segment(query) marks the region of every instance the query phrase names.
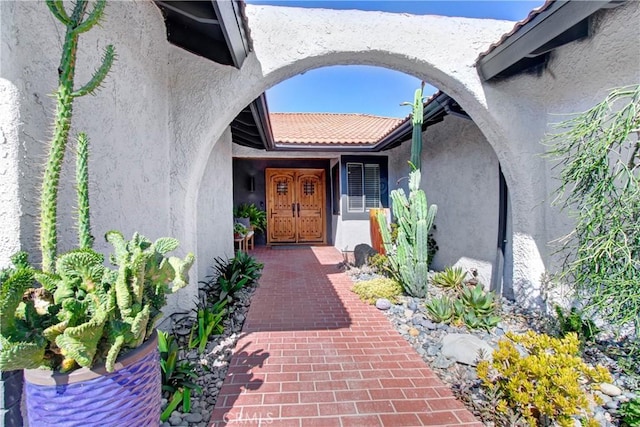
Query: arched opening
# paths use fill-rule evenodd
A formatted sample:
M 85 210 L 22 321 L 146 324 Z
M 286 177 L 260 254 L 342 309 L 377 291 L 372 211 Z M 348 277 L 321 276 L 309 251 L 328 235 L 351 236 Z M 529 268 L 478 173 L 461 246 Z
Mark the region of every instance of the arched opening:
M 505 267 L 512 272 L 514 287 L 534 289 L 544 267 L 537 246 L 541 237 L 541 218 L 530 219 L 530 215 L 540 190 L 535 181 L 536 161 L 524 164 L 521 159 L 525 156 L 520 145 L 512 143 L 513 134 L 512 123 L 506 122 L 500 109 L 488 109 L 484 88 L 473 66 L 480 44 L 477 39 L 469 40 L 469 31 L 439 34 L 437 30 L 443 23 L 435 23 L 432 41 L 424 44 L 398 43 L 384 38 L 364 39 L 352 35 L 373 33 L 369 23 L 351 23 L 351 27 L 363 26 L 367 28 L 347 28 L 321 15 L 327 11 L 308 11 L 318 19 L 301 16 L 288 18 L 293 20 L 291 32 L 278 33 L 274 27 L 281 17 L 282 10 L 261 8 L 249 15 L 256 54 L 249 55 L 241 70 L 222 70 L 216 81 L 202 89 L 205 94 L 209 89 L 217 95 L 208 108 L 198 110 L 199 117 L 197 139 L 188 134 L 182 139 L 194 141 L 189 151 L 188 169 L 175 180 L 172 197 L 184 201 L 184 216 L 184 229 L 175 231 L 194 246 L 200 248 L 198 241 L 210 239 L 201 225 L 208 220 L 202 212 L 202 184 L 206 177 L 216 172 L 212 155 L 229 124 L 240 111 L 268 88 L 295 75 L 321 66 L 358 64 L 380 66 L 407 73 L 432 84 L 447 93 L 468 113 L 491 149 L 501 167 L 511 195 L 513 263 Z M 411 28 L 412 22 L 398 23 L 394 19 L 411 20 L 418 17 L 395 17 L 388 22 L 380 21 L 375 33 L 380 35 L 385 34 L 385 26 L 396 28 Z M 504 28 L 484 29 L 473 32 L 472 38 L 481 35 L 488 44 L 500 35 Z M 230 215 L 221 229 L 218 224 L 216 232 L 223 233 L 228 226 L 230 234 L 232 220 Z M 451 40 L 459 49 L 443 53 L 441 46 L 450 44 Z M 274 36 L 280 48 L 276 51 L 266 49 L 263 43 L 274 43 Z M 229 213 L 233 202 L 230 193 L 224 202 Z M 416 36 L 407 30 L 405 35 L 409 41 Z M 195 110 L 186 108 L 180 114 L 193 114 Z M 305 26 L 305 31 L 294 32 L 297 25 Z M 199 271 L 206 271 L 206 267 L 198 266 Z M 496 250 L 494 233 L 493 257 Z M 420 17 L 421 21 L 435 17 Z M 220 82 L 227 83 L 226 87 L 220 87 Z M 309 38 L 303 34 L 315 34 Z M 328 27 L 337 29 L 329 32 Z
M 424 164 L 425 176 L 424 185 L 431 203 L 439 204 L 441 218 L 436 219 L 438 244 L 441 250 L 433 266 L 438 269 L 455 264 L 479 270 L 481 280 L 489 286 L 511 290 L 512 282 L 502 283 L 502 277 L 513 278 L 513 258 L 505 254 L 505 246 L 497 245 L 500 223 L 500 164 L 497 153 L 479 127 L 471 120 L 450 115 L 440 124 L 426 130 L 423 136 L 425 140 Z M 264 168 L 271 164 L 307 166 L 326 163 L 328 185 L 331 178 L 330 172 L 333 167 L 341 165 L 340 159 L 349 153 L 332 152 L 290 153 L 266 152 L 238 147 L 232 148 L 230 131 L 226 130 L 212 149 L 198 194 L 198 229 L 210 221 L 211 215 L 221 216 L 222 212 L 215 213 L 222 206 L 211 199 L 211 195 L 231 197 L 232 205 L 247 201 L 264 207 L 266 201 L 264 191 Z M 334 215 L 332 221 L 328 223 L 328 242 L 340 249 L 353 248 L 356 243 L 367 243 L 369 220 L 344 222 Z M 398 180 L 408 172 L 407 163 L 410 141 L 401 146 L 379 154 L 389 158 L 388 189 L 394 189 Z M 236 169 L 232 179 L 216 173 L 224 156 L 232 158 Z M 202 254 L 226 249 L 210 245 L 213 239 L 204 239 L 197 249 Z M 245 174 L 254 176 L 257 190 L 247 194 Z M 247 199 L 238 199 L 238 195 L 229 195 L 228 188 L 244 188 Z M 503 236 L 501 240 L 511 241 L 511 236 Z M 345 237 L 345 233 L 351 233 L 352 239 Z M 456 163 L 460 169 L 450 167 Z M 215 210 L 206 209 L 213 205 Z

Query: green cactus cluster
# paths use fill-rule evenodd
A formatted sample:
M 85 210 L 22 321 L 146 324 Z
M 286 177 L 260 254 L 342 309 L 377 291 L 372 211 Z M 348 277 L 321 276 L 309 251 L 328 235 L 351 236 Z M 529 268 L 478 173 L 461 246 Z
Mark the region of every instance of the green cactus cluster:
M 56 262 L 56 273 L 38 271 L 31 267 L 23 253 L 13 258 L 13 268 L 3 270 L 0 276 L 0 321 L 2 336 L 2 347 L 0 351 L 0 370 L 8 370 L 45 367 L 67 371 L 79 366 L 90 367 L 99 362 L 105 362 L 107 372 L 113 371 L 116 358 L 124 348 L 137 348 L 150 336 L 166 301 L 166 295 L 183 287 L 188 283 L 187 273 L 195 258 L 190 254 L 183 259 L 164 255 L 178 247 L 177 239 L 162 238 L 152 242 L 137 233 L 128 242 L 120 232 L 111 231 L 105 236 L 115 249 L 111 259 L 114 269 L 103 266 L 104 256 L 90 249 L 79 249 L 60 255 Z
M 426 297 L 428 288 L 429 236 L 438 207 L 434 205 L 429 206 L 424 191 L 420 189 L 421 174 L 419 168 L 410 173 L 409 180 L 410 193 L 408 199 L 403 189 L 396 189 L 391 192 L 392 206 L 392 211 L 398 226 L 398 231 L 395 244 L 392 240 L 391 231 L 383 212 L 379 212 L 378 217 L 382 238 L 388 258 L 395 275 L 399 280 L 405 292 L 412 296 L 422 298 Z
M 421 170 L 422 140 L 423 110 L 424 101 L 423 94 L 424 83 L 423 81 L 421 87 L 415 91 L 413 104 L 412 104 L 412 123 L 413 127 L 412 132 L 411 157 L 411 163 L 416 169 Z
M 66 11 L 63 2 L 58 0 L 47 0 L 46 3 L 54 17 L 66 27 L 65 39 L 60 64 L 58 70 L 58 88 L 55 93 L 56 101 L 54 128 L 42 184 L 40 215 L 40 244 L 42 255 L 42 267 L 45 272 L 55 273 L 57 250 L 57 219 L 58 191 L 61 171 L 70 133 L 74 99 L 88 94 L 92 94 L 99 88 L 109 71 L 115 58 L 114 48 L 110 45 L 106 47 L 101 65 L 94 73 L 90 80 L 82 87 L 75 89 L 75 74 L 79 36 L 98 24 L 103 15 L 107 0 L 99 0 L 94 3 L 92 10 L 88 12 L 89 1 L 85 0 L 76 0 L 71 14 Z M 85 191 L 86 209 L 82 211 L 83 205 L 79 206 L 80 222 L 81 247 L 90 247 L 90 234 L 87 230 L 88 224 L 88 188 L 84 190 L 78 181 L 79 191 Z M 87 143 L 86 135 L 82 134 L 78 137 L 80 153 L 82 143 Z

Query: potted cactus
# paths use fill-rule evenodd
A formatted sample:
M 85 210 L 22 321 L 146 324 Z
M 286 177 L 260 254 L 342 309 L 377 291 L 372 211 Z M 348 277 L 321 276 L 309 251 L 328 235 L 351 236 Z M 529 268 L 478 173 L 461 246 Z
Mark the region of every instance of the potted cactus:
M 0 371 L 25 369 L 26 410 L 30 425 L 158 425 L 160 416 L 161 380 L 155 328 L 155 322 L 161 317 L 167 294 L 186 286 L 188 272 L 195 259 L 190 253 L 184 259 L 164 256 L 178 247 L 178 241 L 171 238 L 161 238 L 153 242 L 136 233 L 129 242 L 117 231 L 109 231 L 105 237 L 115 250 L 109 258 L 112 267 L 105 266 L 105 257 L 92 249 L 93 241 L 89 219 L 88 164 L 89 142 L 85 134 L 78 134 L 76 173 L 78 204 L 79 248 L 64 254 L 57 254 L 57 202 L 60 174 L 69 137 L 74 99 L 94 92 L 101 84 L 109 71 L 115 55 L 113 46 L 106 47 L 102 63 L 87 84 L 75 90 L 74 81 L 78 37 L 98 23 L 104 12 L 106 0 L 98 0 L 90 10 L 87 0 L 76 0 L 69 14 L 61 1 L 47 0 L 46 3 L 54 17 L 67 28 L 60 66 L 53 135 L 42 184 L 40 228 L 42 260 L 42 269 L 30 265 L 26 252 L 21 252 L 12 257 L 13 266 L 0 271 Z

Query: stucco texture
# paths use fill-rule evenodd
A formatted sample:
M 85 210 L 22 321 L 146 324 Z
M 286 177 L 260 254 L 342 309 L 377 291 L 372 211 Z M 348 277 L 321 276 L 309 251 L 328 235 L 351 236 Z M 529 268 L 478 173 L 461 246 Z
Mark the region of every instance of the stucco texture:
M 81 37 L 78 82 L 83 82 L 99 62 L 100 48 L 113 42 L 119 58 L 98 96 L 77 100 L 73 131 L 86 130 L 92 142 L 91 175 L 92 218 L 99 251 L 107 249 L 100 236 L 113 227 L 130 235 L 136 229 L 152 238 L 170 234 L 182 240 L 181 253 L 196 249 L 198 260 L 191 276 L 193 283 L 185 295 L 195 295 L 196 277 L 206 271 L 206 258 L 228 252 L 225 212 L 231 212 L 233 202 L 222 185 L 230 179 L 228 137 L 223 137 L 235 115 L 262 92 L 281 81 L 312 68 L 337 64 L 365 64 L 382 66 L 409 73 L 444 90 L 468 112 L 491 148 L 481 148 L 486 164 L 463 164 L 462 171 L 472 180 L 476 170 L 493 170 L 499 160 L 511 194 L 513 261 L 506 262 L 518 297 L 536 301 L 540 276 L 553 261 L 547 242 L 566 231 L 571 222 L 549 205 L 549 195 L 554 185 L 549 163 L 539 155 L 545 150 L 540 142 L 554 114 L 582 110 L 602 98 L 610 87 L 640 82 L 640 51 L 636 26 L 627 24 L 640 20 L 640 6 L 636 1 L 598 14 L 591 37 L 554 50 L 546 71 L 482 84 L 473 65 L 477 56 L 513 26 L 511 22 L 356 11 L 317 10 L 247 5 L 247 12 L 254 48 L 241 69 L 217 64 L 167 44 L 162 15 L 150 1 L 110 2 L 103 25 Z M 2 147 L 3 206 L 0 215 L 4 218 L 0 262 L 19 246 L 37 254 L 37 196 L 53 108 L 50 95 L 55 83 L 62 32 L 41 2 L 0 2 L 1 35 Z M 73 184 L 61 188 L 60 207 L 61 250 L 71 248 L 75 241 Z M 487 218 L 495 216 L 488 209 L 495 204 L 477 194 L 459 194 Z M 217 234 L 201 210 L 212 206 L 222 231 Z M 429 188 L 443 206 L 452 205 L 455 192 L 447 196 Z M 476 136 L 478 131 L 459 122 L 451 131 Z M 489 261 L 496 248 L 492 247 L 489 254 L 468 252 L 460 255 Z M 458 154 L 473 157 L 479 146 L 461 145 Z M 442 146 L 433 156 L 447 162 L 455 158 Z M 483 231 L 476 236 L 479 248 L 490 247 Z M 442 240 L 442 261 L 450 249 L 451 260 L 458 255 Z M 193 303 L 186 296 L 170 306 Z M 488 223 L 480 222 L 487 235 L 494 234 Z M 466 182 L 456 181 L 458 189 L 469 188 Z M 65 166 L 67 175 L 71 169 L 72 155 Z M 471 225 L 469 217 L 456 219 Z M 31 30 L 37 21 L 38 31 Z
M 78 131 L 86 131 L 90 140 L 90 195 L 93 232 L 96 237 L 96 250 L 110 250 L 102 237 L 109 229 L 119 229 L 129 236 L 136 230 L 154 239 L 168 233 L 169 181 L 167 119 L 168 104 L 165 30 L 159 11 L 152 4 L 145 2 L 114 2 L 109 4 L 103 26 L 81 35 L 78 53 L 76 80 L 78 86 L 86 82 L 93 71 L 100 63 L 103 47 L 110 43 L 116 46 L 117 58 L 102 88 L 96 95 L 79 98 L 75 101 L 73 122 L 68 152 L 63 169 L 59 200 L 59 249 L 64 252 L 75 245 L 75 197 L 73 180 L 74 138 Z M 21 119 L 3 127 L 3 133 L 14 135 L 12 151 L 17 144 L 19 157 L 17 166 L 20 192 L 19 207 L 20 228 L 18 232 L 22 248 L 35 255 L 39 253 L 37 223 L 39 207 L 40 180 L 43 162 L 47 154 L 55 100 L 50 96 L 57 84 L 57 70 L 64 33 L 61 25 L 52 17 L 44 2 L 2 2 L 2 78 L 19 93 L 15 110 Z M 38 31 L 32 31 L 34 22 L 38 23 Z

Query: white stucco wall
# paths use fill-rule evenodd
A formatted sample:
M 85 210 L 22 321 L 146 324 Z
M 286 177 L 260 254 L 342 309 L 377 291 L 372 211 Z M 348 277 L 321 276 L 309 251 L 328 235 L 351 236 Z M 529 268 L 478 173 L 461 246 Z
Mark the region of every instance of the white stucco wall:
M 211 268 L 214 257 L 230 258 L 234 256 L 233 239 L 233 213 L 232 151 L 231 132 L 229 127 L 216 143 L 209 160 L 199 193 L 198 208 L 198 235 L 197 252 L 199 260 L 197 274 L 199 281 L 212 272 Z M 181 291 L 178 295 L 183 302 L 178 304 L 181 308 L 186 306 L 197 296 L 197 285 L 192 283 L 187 290 Z
M 136 229 L 152 238 L 170 234 L 183 241 L 181 251 L 201 249 L 201 207 L 208 202 L 201 192 L 215 188 L 213 181 L 218 160 L 227 156 L 223 134 L 239 111 L 266 89 L 287 78 L 315 67 L 337 64 L 366 64 L 382 66 L 409 73 L 432 83 L 451 95 L 471 116 L 502 164 L 511 195 L 513 239 L 513 276 L 519 298 L 529 294 L 535 301 L 539 279 L 551 258 L 547 242 L 567 229 L 567 220 L 548 205 L 550 190 L 554 187 L 548 164 L 539 155 L 543 150 L 540 141 L 553 114 L 581 110 L 602 98 L 610 87 L 640 82 L 640 48 L 635 22 L 640 19 L 640 6 L 636 1 L 600 14 L 591 38 L 557 49 L 543 75 L 526 75 L 482 85 L 473 66 L 476 56 L 513 26 L 507 22 L 444 17 L 397 15 L 373 12 L 300 9 L 248 5 L 247 12 L 255 49 L 241 69 L 219 65 L 167 44 L 161 12 L 149 1 L 110 2 L 103 26 L 81 36 L 78 82 L 84 82 L 100 60 L 100 47 L 113 42 L 119 55 L 112 72 L 97 97 L 87 97 L 76 102 L 75 129 L 87 131 L 92 141 L 91 174 L 92 219 L 99 250 L 107 249 L 99 237 L 113 227 L 130 234 Z M 0 210 L 3 225 L 0 262 L 18 246 L 37 254 L 37 199 L 42 160 L 45 156 L 53 106 L 49 93 L 54 89 L 62 34 L 42 2 L 0 2 L 1 36 L 2 148 L 0 168 L 7 201 Z M 72 185 L 61 188 L 61 249 L 69 248 L 75 243 Z M 191 278 L 196 281 L 205 268 L 198 261 Z M 227 243 L 217 240 L 215 252 L 222 251 Z M 26 31 L 38 22 L 38 31 Z
M 601 11 L 595 16 L 591 31 L 593 35 L 583 40 L 574 42 L 554 50 L 546 70 L 539 74 L 523 74 L 501 81 L 484 85 L 488 106 L 499 115 L 499 120 L 509 132 L 510 143 L 524 148 L 522 155 L 510 160 L 524 168 L 535 167 L 531 172 L 535 185 L 540 190 L 533 200 L 531 211 L 524 218 L 531 223 L 541 222 L 541 232 L 527 236 L 514 224 L 513 258 L 522 260 L 515 263 L 514 280 L 514 290 L 519 300 L 530 299 L 539 297 L 539 289 L 521 279 L 523 271 L 517 271 L 527 262 L 530 266 L 527 270 L 538 277 L 545 271 L 557 271 L 561 257 L 552 255 L 558 248 L 549 243 L 570 231 L 572 222 L 551 205 L 553 190 L 558 186 L 557 171 L 551 171 L 552 163 L 541 158 L 546 147 L 541 143 L 545 133 L 553 131 L 551 124 L 561 121 L 564 115 L 584 111 L 605 98 L 611 88 L 640 83 L 640 36 L 634 23 L 640 21 L 640 2 L 628 2 L 618 8 Z M 515 214 L 525 195 L 513 190 L 509 182 L 512 207 Z M 517 244 L 528 240 L 532 243 L 526 245 Z M 540 253 L 532 252 L 532 247 Z
M 93 71 L 100 63 L 103 47 L 110 43 L 115 45 L 118 58 L 98 95 L 76 99 L 71 137 L 80 131 L 86 131 L 91 141 L 90 168 L 90 194 L 93 232 L 96 237 L 96 250 L 110 251 L 102 236 L 107 230 L 118 229 L 129 236 L 136 230 L 153 239 L 169 234 L 169 186 L 168 137 L 167 44 L 162 16 L 157 8 L 149 2 L 111 2 L 107 7 L 103 25 L 81 36 L 77 64 L 77 87 L 85 83 Z M 2 68 L 3 90 L 10 95 L 16 93 L 11 111 L 19 120 L 9 120 L 2 111 L 2 134 L 11 141 L 8 159 L 17 160 L 20 194 L 18 211 L 13 205 L 11 215 L 20 220 L 20 229 L 3 222 L 3 237 L 18 234 L 22 248 L 35 255 L 39 253 L 36 223 L 38 218 L 40 183 L 43 161 L 47 154 L 55 100 L 50 96 L 57 84 L 57 70 L 64 33 L 43 2 L 2 2 Z M 62 252 L 76 245 L 75 228 L 75 197 L 72 179 L 74 158 L 69 154 L 65 161 L 59 199 L 59 247 Z M 15 244 L 2 248 L 4 260 Z M 6 178 L 15 182 L 15 175 L 3 176 L 3 194 Z M 17 143 L 19 158 L 14 157 Z M 68 152 L 73 152 L 73 139 Z M 39 31 L 30 31 L 36 25 Z
M 10 81 L 0 78 L 0 129 L 2 129 L 0 136 L 0 172 L 2 187 L 0 194 L 0 223 L 3 231 L 0 235 L 0 266 L 8 265 L 10 256 L 20 249 L 20 211 L 19 176 L 18 165 L 20 156 L 19 143 L 19 134 L 18 130 L 20 118 L 19 103 L 19 93 L 16 87 Z
M 513 216 L 514 238 L 527 255 L 538 253 L 537 245 L 544 244 L 543 218 L 532 221 L 530 216 L 544 189 L 536 185 L 538 164 L 523 161 L 528 155 L 530 148 L 512 143 L 511 123 L 498 121 L 502 109 L 488 109 L 483 87 L 475 71 L 474 62 L 479 53 L 512 27 L 510 22 L 429 16 L 397 15 L 373 12 L 300 9 L 249 5 L 247 10 L 255 51 L 245 62 L 241 70 L 227 69 L 206 70 L 193 62 L 187 62 L 181 53 L 173 58 L 174 66 L 184 72 L 180 79 L 186 81 L 195 75 L 201 83 L 199 90 L 207 98 L 211 92 L 214 104 L 207 109 L 190 110 L 188 103 L 182 103 L 179 114 L 198 124 L 198 132 L 204 122 L 209 126 L 202 135 L 191 129 L 175 133 L 181 143 L 172 154 L 172 200 L 185 200 L 185 221 L 178 221 L 175 233 L 189 241 L 196 241 L 197 193 L 212 143 L 239 111 L 267 88 L 291 76 L 319 66 L 339 64 L 366 64 L 383 66 L 412 74 L 437 86 L 455 98 L 472 117 L 501 161 L 508 184 L 520 197 L 513 200 Z M 521 263 L 522 257 L 514 257 L 513 274 L 526 286 L 535 287 L 542 261 Z M 175 203 L 172 208 L 177 209 L 181 204 Z

